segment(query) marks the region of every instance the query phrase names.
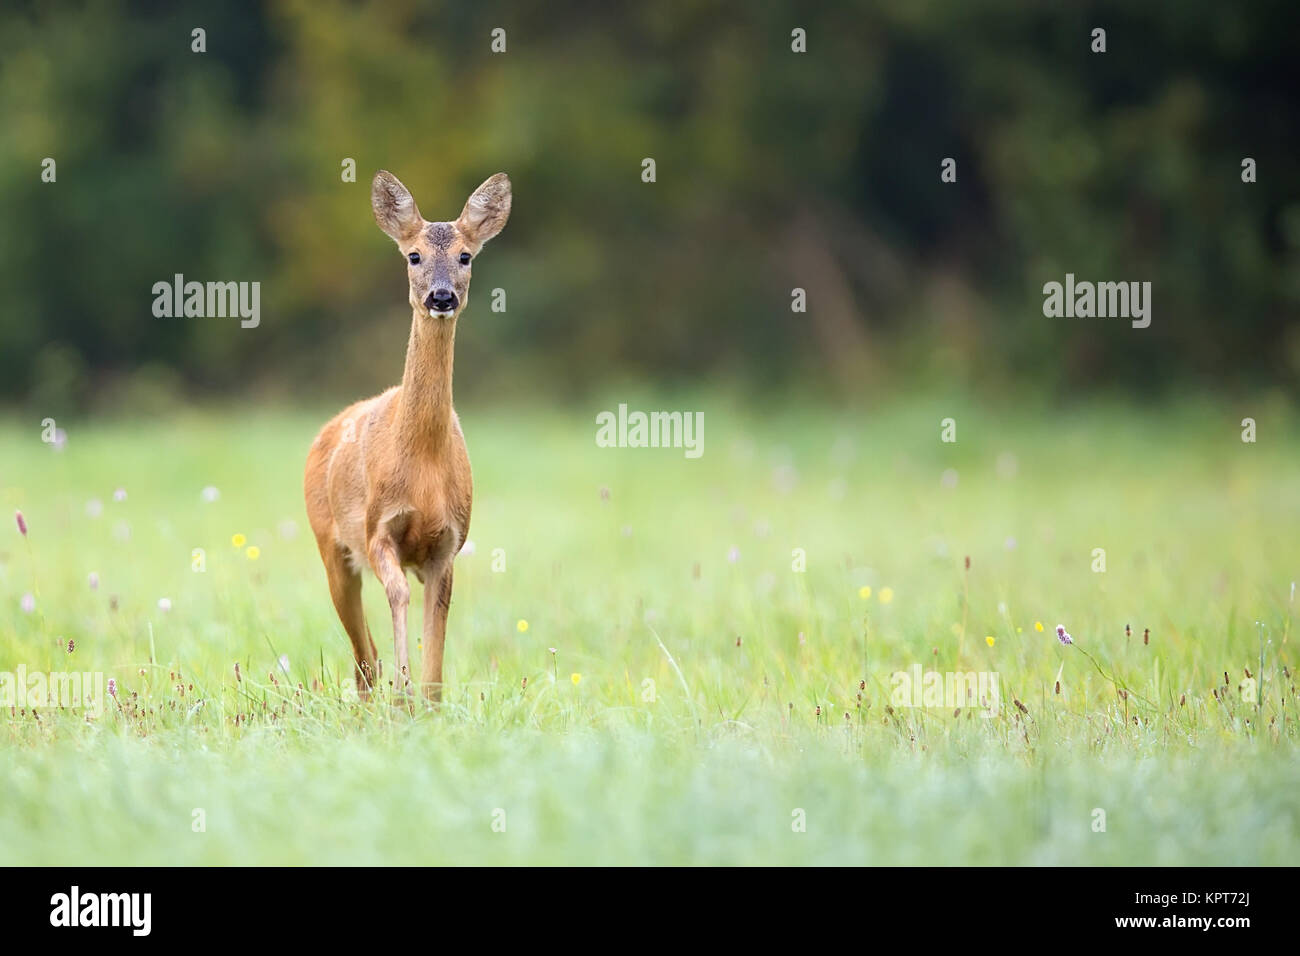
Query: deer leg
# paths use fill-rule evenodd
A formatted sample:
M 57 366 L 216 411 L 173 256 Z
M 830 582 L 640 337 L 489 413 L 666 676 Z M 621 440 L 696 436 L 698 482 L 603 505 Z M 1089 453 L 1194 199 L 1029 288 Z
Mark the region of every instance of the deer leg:
M 366 701 L 378 678 L 377 652 L 365 621 L 361 597 L 361 575 L 350 566 L 345 553 L 339 547 L 327 548 L 324 555 L 329 587 L 336 611 L 352 645 L 354 654 L 356 685 L 359 697 Z
M 434 568 L 426 572 L 424 586 L 424 611 L 421 689 L 428 700 L 437 705 L 441 698 L 443 679 L 443 661 L 447 620 L 453 585 L 453 568 L 450 560 L 443 568 Z
M 405 571 L 398 560 L 396 549 L 391 541 L 384 539 L 371 544 L 370 557 L 372 568 L 384 587 L 392 614 L 395 654 L 394 692 L 401 694 L 408 693 L 410 686 L 410 674 L 407 633 L 407 618 L 410 590 Z

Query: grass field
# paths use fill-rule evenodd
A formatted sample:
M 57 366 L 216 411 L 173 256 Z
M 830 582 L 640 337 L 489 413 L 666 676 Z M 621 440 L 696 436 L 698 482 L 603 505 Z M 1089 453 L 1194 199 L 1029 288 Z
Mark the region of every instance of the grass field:
M 10 419 L 0 429 L 0 672 L 100 672 L 117 687 L 99 716 L 78 709 L 3 707 L 0 842 L 5 863 L 603 863 L 1284 864 L 1300 858 L 1293 585 L 1300 573 L 1300 429 L 1284 404 L 1037 410 L 912 402 L 847 415 L 811 408 L 740 412 L 723 400 L 630 403 L 705 411 L 704 456 L 692 461 L 679 450 L 596 448 L 594 413 L 460 408 L 475 470 L 474 551 L 458 558 L 443 709 L 409 714 L 387 700 L 357 703 L 350 655 L 303 512 L 300 469 L 315 429 L 329 413 L 186 413 L 159 423 L 66 422 L 66 448 L 41 443 L 39 423 Z M 892 676 L 924 670 L 996 674 L 1000 709 L 985 718 L 977 701 L 904 707 Z M 393 658 L 387 607 L 372 576 L 363 591 L 384 664 Z M 1240 420 L 1259 420 L 1259 442 L 1242 443 Z M 940 419 L 956 419 L 956 443 L 940 442 Z

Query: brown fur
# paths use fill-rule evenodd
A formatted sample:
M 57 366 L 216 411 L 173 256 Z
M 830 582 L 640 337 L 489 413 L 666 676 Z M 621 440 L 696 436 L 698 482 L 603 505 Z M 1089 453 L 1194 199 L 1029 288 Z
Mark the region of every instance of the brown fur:
M 472 479 L 464 437 L 451 402 L 455 324 L 468 299 L 470 267 L 459 262 L 462 251 L 474 256 L 505 225 L 511 206 L 510 182 L 503 172 L 490 177 L 471 196 L 457 221 L 433 223 L 423 220 L 409 192 L 393 175 L 381 170 L 372 184 L 372 204 L 378 225 L 399 244 L 403 257 L 419 252 L 420 264 L 408 265 L 409 297 L 413 315 L 402 384 L 347 408 L 324 425 L 308 453 L 304 483 L 307 512 L 325 566 L 334 605 L 354 650 L 358 691 L 364 699 L 380 677 L 376 649 L 365 620 L 360 597 L 361 569 L 367 564 L 383 584 L 392 614 L 396 665 L 394 689 L 404 693 L 410 686 L 406 623 L 410 592 L 405 570 L 412 568 L 425 587 L 421 684 L 430 700 L 440 699 L 446 622 L 452 591 L 453 560 L 465 541 L 471 515 Z M 434 287 L 452 290 L 458 303 L 449 314 L 433 314 L 425 304 Z

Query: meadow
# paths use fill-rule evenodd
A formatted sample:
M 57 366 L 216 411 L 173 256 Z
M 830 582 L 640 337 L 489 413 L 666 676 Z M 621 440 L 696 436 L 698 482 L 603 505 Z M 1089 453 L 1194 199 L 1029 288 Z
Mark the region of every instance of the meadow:
M 114 682 L 102 709 L 11 706 L 0 711 L 0 855 L 7 864 L 1289 864 L 1300 858 L 1293 583 L 1300 574 L 1300 421 L 1280 400 L 1239 405 L 1205 398 L 1154 407 L 1102 401 L 1052 408 L 958 400 L 901 400 L 855 411 L 701 396 L 619 398 L 578 410 L 460 405 L 476 480 L 471 545 L 457 560 L 442 708 L 408 710 L 384 691 L 365 705 L 354 694 L 350 648 L 334 613 L 300 496 L 303 458 L 318 425 L 336 409 L 183 411 L 166 420 L 67 420 L 63 447 L 42 442 L 39 421 L 10 417 L 0 424 L 0 672 L 97 672 Z M 597 448 L 595 414 L 618 404 L 704 411 L 704 451 Z M 894 674 L 924 671 L 996 675 L 999 703 L 900 701 Z M 372 633 L 387 666 L 393 642 L 381 588 L 368 576 L 363 591 Z M 1257 442 L 1241 441 L 1244 416 L 1260 423 Z M 956 442 L 941 442 L 941 420 L 952 417 Z

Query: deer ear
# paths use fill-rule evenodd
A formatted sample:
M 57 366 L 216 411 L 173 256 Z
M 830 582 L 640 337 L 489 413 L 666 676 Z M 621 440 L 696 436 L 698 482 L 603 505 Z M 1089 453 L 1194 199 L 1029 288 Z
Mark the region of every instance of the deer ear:
M 496 173 L 480 185 L 469 198 L 457 222 L 458 229 L 472 241 L 481 244 L 496 236 L 505 225 L 511 209 L 512 195 L 510 180 L 505 173 Z
M 374 215 L 377 223 L 383 232 L 400 244 L 414 238 L 423 225 L 423 220 L 410 192 L 395 176 L 385 170 L 380 170 L 374 177 L 371 196 Z

